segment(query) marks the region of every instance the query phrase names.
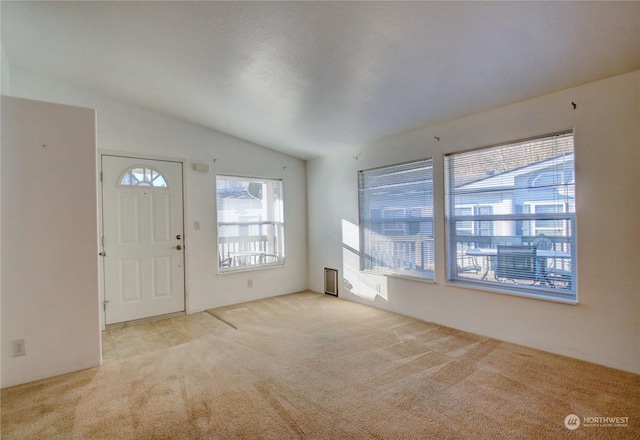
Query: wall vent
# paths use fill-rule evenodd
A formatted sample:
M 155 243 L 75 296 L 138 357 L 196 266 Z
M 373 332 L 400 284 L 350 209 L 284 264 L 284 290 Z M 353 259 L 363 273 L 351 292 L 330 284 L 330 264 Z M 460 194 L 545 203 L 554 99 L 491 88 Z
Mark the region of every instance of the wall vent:
M 338 270 L 329 268 L 324 268 L 324 293 L 336 296 L 338 296 Z

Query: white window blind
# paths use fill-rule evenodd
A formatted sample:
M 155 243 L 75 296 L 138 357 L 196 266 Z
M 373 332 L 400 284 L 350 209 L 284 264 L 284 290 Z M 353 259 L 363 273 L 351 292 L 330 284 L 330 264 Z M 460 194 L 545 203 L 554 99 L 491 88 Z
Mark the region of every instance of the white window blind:
M 446 226 L 448 275 L 450 282 L 469 283 L 531 296 L 572 302 L 576 300 L 575 185 L 573 132 L 564 132 L 539 138 L 465 152 L 445 155 L 446 195 Z
M 244 270 L 284 264 L 284 230 L 282 181 L 277 179 L 267 179 L 219 175 L 216 178 L 216 195 L 218 230 L 218 242 L 219 272 Z
M 433 168 L 431 158 L 413 162 L 360 171 L 359 178 L 360 254 L 361 270 L 385 274 L 394 274 L 430 280 L 434 279 L 433 204 Z

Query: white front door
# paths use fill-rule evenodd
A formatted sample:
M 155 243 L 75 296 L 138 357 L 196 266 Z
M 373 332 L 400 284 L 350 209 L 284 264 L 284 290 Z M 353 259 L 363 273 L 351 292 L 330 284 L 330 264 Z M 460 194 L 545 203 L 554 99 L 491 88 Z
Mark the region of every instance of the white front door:
M 118 323 L 177 312 L 185 311 L 184 278 L 184 254 L 182 164 L 177 162 L 102 155 L 102 184 L 105 320 L 106 324 Z

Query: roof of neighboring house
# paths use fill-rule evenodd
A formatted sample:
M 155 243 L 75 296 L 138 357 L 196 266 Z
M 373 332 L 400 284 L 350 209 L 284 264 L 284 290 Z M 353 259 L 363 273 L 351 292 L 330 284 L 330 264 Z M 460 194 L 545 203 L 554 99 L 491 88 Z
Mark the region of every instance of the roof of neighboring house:
M 456 188 L 466 190 L 481 189 L 489 187 L 515 187 L 516 178 L 529 174 L 543 171 L 550 168 L 555 168 L 572 163 L 574 159 L 573 152 L 563 155 L 520 167 L 512 170 L 482 178 L 459 186 Z

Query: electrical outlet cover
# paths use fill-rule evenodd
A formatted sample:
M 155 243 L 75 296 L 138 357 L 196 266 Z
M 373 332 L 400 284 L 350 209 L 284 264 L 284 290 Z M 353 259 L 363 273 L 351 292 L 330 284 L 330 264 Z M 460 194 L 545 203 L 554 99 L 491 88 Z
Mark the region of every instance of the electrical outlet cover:
M 12 340 L 13 355 L 14 357 L 19 356 L 25 355 L 26 353 L 25 343 L 24 340 L 14 340 L 13 342 Z

